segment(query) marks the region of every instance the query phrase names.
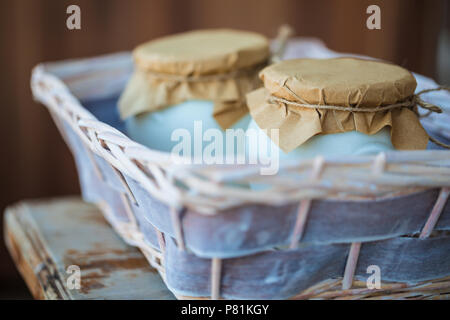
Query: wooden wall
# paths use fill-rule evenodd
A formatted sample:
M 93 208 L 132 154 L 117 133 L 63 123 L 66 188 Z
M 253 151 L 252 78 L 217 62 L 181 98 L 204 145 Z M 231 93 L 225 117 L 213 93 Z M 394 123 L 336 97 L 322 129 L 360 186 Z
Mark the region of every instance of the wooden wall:
M 72 158 L 45 109 L 32 101 L 29 86 L 30 71 L 38 62 L 96 55 L 123 50 L 129 50 L 141 42 L 163 35 L 197 28 L 228 27 L 259 31 L 271 37 L 275 35 L 278 26 L 286 22 L 294 27 L 298 35 L 320 37 L 334 50 L 365 54 L 389 60 L 429 76 L 435 75 L 436 69 L 435 57 L 438 32 L 443 23 L 444 12 L 448 7 L 444 0 L 313 0 L 147 0 L 1 0 L 0 5 L 0 100 L 2 104 L 0 120 L 0 131 L 2 150 L 0 161 L 0 211 L 9 203 L 25 198 L 46 197 L 77 193 L 79 189 Z M 70 4 L 77 4 L 81 7 L 82 30 L 70 31 L 66 28 L 66 7 Z M 366 9 L 369 4 L 378 4 L 381 8 L 382 30 L 369 30 L 365 27 Z M 18 279 L 2 244 L 0 248 L 0 285 L 3 279 Z

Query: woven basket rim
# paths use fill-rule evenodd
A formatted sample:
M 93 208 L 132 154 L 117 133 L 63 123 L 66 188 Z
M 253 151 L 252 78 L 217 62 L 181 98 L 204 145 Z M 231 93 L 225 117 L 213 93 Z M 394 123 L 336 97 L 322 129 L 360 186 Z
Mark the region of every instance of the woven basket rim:
M 318 157 L 302 161 L 284 161 L 280 163 L 280 172 L 287 175 L 259 176 L 260 165 L 200 165 L 175 163 L 173 157 L 168 153 L 152 150 L 133 141 L 118 130 L 99 120 L 91 113 L 85 109 L 69 89 L 64 81 L 54 75 L 52 69 L 62 64 L 39 64 L 33 69 L 31 84 L 35 99 L 43 103 L 49 108 L 63 117 L 72 127 L 93 153 L 103 158 L 122 173 L 128 175 L 138 182 L 156 198 L 179 209 L 186 206 L 194 208 L 203 213 L 213 213 L 248 203 L 259 203 L 271 205 L 280 205 L 299 201 L 305 199 L 322 199 L 332 197 L 339 200 L 355 200 L 359 197 L 370 199 L 387 196 L 407 190 L 411 187 L 426 189 L 450 186 L 450 151 L 438 150 L 412 151 L 393 151 L 370 156 Z M 271 185 L 272 189 L 268 191 L 245 190 L 230 185 L 229 182 L 244 182 L 248 183 L 253 181 Z M 85 59 L 81 61 L 95 63 L 102 61 L 122 61 L 128 58 L 126 53 L 96 57 L 94 61 Z M 287 176 L 293 172 L 301 175 L 300 181 L 290 181 Z M 188 188 L 189 192 L 176 186 L 175 181 L 182 181 Z M 86 67 L 80 74 L 93 72 Z M 104 63 L 102 71 L 112 64 Z M 79 59 L 71 62 L 81 64 Z M 360 187 L 351 187 L 358 182 Z M 93 70 L 98 74 L 100 70 Z
M 130 206 L 133 196 L 122 175 L 128 175 L 142 186 L 144 190 L 157 199 L 169 205 L 175 236 L 167 235 L 176 241 L 176 250 L 187 250 L 183 237 L 180 210 L 185 207 L 194 207 L 198 213 L 212 214 L 233 206 L 260 200 L 262 204 L 272 205 L 294 202 L 300 204 L 290 247 L 295 249 L 297 243 L 301 240 L 303 231 L 301 224 L 306 221 L 311 199 L 329 199 L 335 194 L 320 184 L 329 174 L 330 168 L 336 167 L 340 171 L 356 173 L 358 186 L 365 185 L 370 199 L 374 199 L 376 191 L 388 197 L 400 192 L 410 191 L 411 186 L 420 189 L 441 188 L 438 198 L 429 217 L 416 241 L 426 241 L 428 237 L 433 238 L 432 232 L 449 196 L 450 151 L 403 152 L 383 153 L 376 156 L 351 161 L 347 159 L 328 159 L 318 158 L 301 164 L 288 165 L 283 169 L 303 173 L 308 177 L 306 186 L 300 184 L 299 193 L 283 198 L 285 189 L 276 189 L 281 197 L 264 199 L 240 197 L 224 186 L 223 182 L 231 181 L 235 178 L 221 168 L 184 166 L 180 169 L 181 173 L 168 171 L 171 165 L 163 153 L 155 152 L 132 141 L 116 129 L 100 121 L 85 109 L 63 81 L 50 72 L 47 65 L 38 65 L 33 71 L 31 85 L 35 98 L 46 105 L 53 116 L 63 119 L 83 143 L 83 148 L 105 160 L 114 170 L 125 189 L 119 193 L 128 218 L 127 222 L 117 219 L 106 203 L 98 203 L 106 218 L 127 243 L 139 247 L 152 266 L 156 268 L 166 282 L 166 274 L 164 253 L 166 249 L 164 232 L 155 227 L 160 248 L 156 249 L 147 242 Z M 450 287 L 448 278 L 429 280 L 416 286 L 403 283 L 387 284 L 381 291 L 369 292 L 358 281 L 353 279 L 361 242 L 351 242 L 343 277 L 342 279 L 331 279 L 315 285 L 293 297 L 294 299 L 303 298 L 414 298 L 418 297 L 445 298 L 450 295 L 439 295 Z M 222 258 L 211 258 L 211 298 L 216 299 L 220 297 Z M 194 191 L 199 191 L 201 196 L 190 198 L 175 188 L 175 179 L 184 179 Z M 101 60 L 104 69 L 113 64 L 112 60 L 126 58 L 115 55 L 95 59 L 95 68 Z M 240 177 L 251 177 L 255 169 L 246 167 Z M 81 77 L 88 78 L 89 72 L 81 70 Z M 217 200 L 217 192 L 224 192 L 222 199 Z M 393 171 L 398 180 L 392 183 Z M 203 173 L 202 180 L 198 181 L 198 173 Z M 94 79 L 98 81 L 102 77 L 97 74 Z M 88 59 L 83 62 L 93 64 L 92 60 Z M 232 168 L 235 173 L 243 168 Z M 107 70 L 108 76 L 113 71 Z M 304 189 L 313 191 L 308 193 Z M 440 167 L 443 162 L 446 166 Z

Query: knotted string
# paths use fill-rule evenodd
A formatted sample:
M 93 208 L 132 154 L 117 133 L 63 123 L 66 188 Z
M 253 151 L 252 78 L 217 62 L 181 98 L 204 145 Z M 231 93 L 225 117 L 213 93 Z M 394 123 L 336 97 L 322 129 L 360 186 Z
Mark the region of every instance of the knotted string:
M 273 96 L 270 97 L 270 101 L 274 101 L 288 105 L 292 105 L 305 108 L 331 110 L 353 112 L 371 112 L 369 113 L 384 111 L 393 109 L 398 108 L 407 107 L 409 108 L 418 105 L 422 108 L 427 110 L 430 112 L 442 113 L 442 109 L 437 106 L 424 101 L 420 97 L 421 94 L 433 91 L 444 90 L 450 91 L 450 87 L 445 87 L 443 86 L 438 88 L 423 90 L 418 93 L 414 95 L 406 101 L 390 105 L 367 108 L 357 107 L 350 107 L 330 105 L 308 104 L 310 103 L 291 101 L 286 99 Z M 299 97 L 296 95 L 297 99 Z
M 424 116 L 428 116 L 431 112 L 440 113 L 444 112 L 439 106 L 426 102 L 420 98 L 420 95 L 430 92 L 443 90 L 450 91 L 450 87 L 444 86 L 440 86 L 436 88 L 428 89 L 423 90 L 415 94 L 406 101 L 389 105 L 369 108 L 355 107 L 350 107 L 330 105 L 309 104 L 301 98 L 286 86 L 283 86 L 301 102 L 292 101 L 271 95 L 268 102 L 275 102 L 304 108 L 340 111 L 353 112 L 378 112 L 390 110 L 398 108 L 411 108 L 418 106 L 428 111 Z M 444 143 L 437 140 L 430 136 L 429 139 L 434 143 L 446 149 L 450 149 L 450 145 Z

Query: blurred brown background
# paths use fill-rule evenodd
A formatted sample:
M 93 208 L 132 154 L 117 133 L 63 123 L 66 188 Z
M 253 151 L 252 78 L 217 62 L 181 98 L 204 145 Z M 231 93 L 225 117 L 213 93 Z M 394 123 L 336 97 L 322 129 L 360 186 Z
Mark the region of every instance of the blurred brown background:
M 287 23 L 293 27 L 298 35 L 320 37 L 332 50 L 364 54 L 388 60 L 447 84 L 449 80 L 449 0 L 313 0 L 157 0 L 87 0 L 83 1 L 49 0 L 0 0 L 0 100 L 2 104 L 0 123 L 2 152 L 0 159 L 0 213 L 9 204 L 25 198 L 50 197 L 78 193 L 79 189 L 75 170 L 71 155 L 60 137 L 45 108 L 33 102 L 29 87 L 31 68 L 39 62 L 89 56 L 131 49 L 140 43 L 159 36 L 191 29 L 215 27 L 229 27 L 257 31 L 274 38 L 279 25 Z M 0 298 L 26 298 L 30 296 L 11 261 L 2 241 L 0 245 Z M 66 27 L 66 7 L 72 3 L 81 7 L 81 30 L 69 31 Z M 375 3 L 381 7 L 381 30 L 367 30 L 366 25 L 366 7 Z

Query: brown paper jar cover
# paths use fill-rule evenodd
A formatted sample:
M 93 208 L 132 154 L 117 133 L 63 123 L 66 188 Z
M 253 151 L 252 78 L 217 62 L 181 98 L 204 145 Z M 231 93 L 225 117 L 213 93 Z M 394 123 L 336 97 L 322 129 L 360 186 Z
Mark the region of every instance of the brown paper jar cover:
M 135 64 L 135 70 L 119 100 L 119 109 L 121 117 L 125 118 L 145 112 L 155 111 L 175 104 L 194 99 L 201 99 L 214 101 L 213 116 L 222 128 L 228 128 L 248 112 L 245 100 L 245 94 L 262 85 L 258 77 L 258 72 L 269 58 L 269 42 L 267 38 L 257 33 L 224 29 L 212 29 L 210 30 L 198 30 L 165 37 L 140 45 L 133 52 Z
M 337 58 L 333 59 L 301 59 L 287 60 L 264 68 L 259 75 L 265 86 L 247 95 L 247 102 L 251 115 L 261 129 L 279 129 L 279 146 L 283 151 L 288 152 L 299 146 L 316 134 L 328 134 L 351 131 L 357 131 L 371 135 L 376 133 L 386 126 L 391 127 L 391 140 L 396 149 L 404 150 L 425 149 L 428 142 L 428 135 L 421 125 L 415 110 L 400 108 L 374 112 L 353 112 L 337 110 L 313 109 L 287 104 L 269 99 L 273 96 L 295 102 L 316 105 L 324 105 L 367 108 L 390 105 L 405 101 L 413 95 L 417 84 L 413 75 L 407 70 L 396 65 L 382 62 L 352 58 Z

